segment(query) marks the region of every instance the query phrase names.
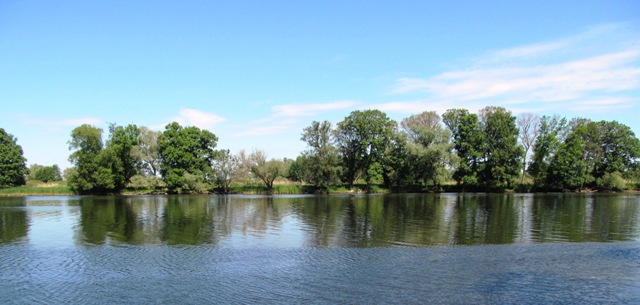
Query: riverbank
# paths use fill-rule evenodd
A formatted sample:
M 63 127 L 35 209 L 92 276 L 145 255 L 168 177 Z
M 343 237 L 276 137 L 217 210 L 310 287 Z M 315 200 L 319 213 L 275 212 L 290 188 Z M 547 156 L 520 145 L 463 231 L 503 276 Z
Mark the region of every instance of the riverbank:
M 398 189 L 390 189 L 375 185 L 371 186 L 363 185 L 356 185 L 350 188 L 344 186 L 334 187 L 327 189 L 320 189 L 306 184 L 276 184 L 271 191 L 261 185 L 238 185 L 230 187 L 229 192 L 224 192 L 220 190 L 211 190 L 203 194 L 234 194 L 257 195 L 282 195 L 305 194 L 374 194 L 397 193 L 453 193 L 476 192 L 486 192 L 486 190 L 465 190 L 460 188 L 454 184 L 444 184 L 438 188 L 426 188 L 417 186 L 413 187 Z M 13 197 L 26 196 L 68 196 L 75 195 L 69 187 L 63 183 L 42 183 L 16 187 L 0 189 L 0 196 L 9 196 Z M 168 194 L 161 190 L 142 189 L 138 190 L 128 189 L 119 194 L 128 196 L 139 195 L 151 195 Z M 515 190 L 508 190 L 502 191 L 499 193 L 535 193 L 530 191 L 531 187 L 526 185 Z M 622 192 L 636 193 L 640 192 L 638 189 L 629 189 Z M 581 193 L 594 193 L 600 191 L 594 190 L 585 190 Z

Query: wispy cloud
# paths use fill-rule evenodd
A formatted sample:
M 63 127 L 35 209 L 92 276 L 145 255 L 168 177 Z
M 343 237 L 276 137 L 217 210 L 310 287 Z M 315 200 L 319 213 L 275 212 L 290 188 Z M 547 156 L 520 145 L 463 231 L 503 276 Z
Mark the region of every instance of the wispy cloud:
M 246 125 L 244 129 L 234 134 L 241 137 L 275 135 L 294 130 L 298 131 L 303 128 L 302 123 L 305 122 L 302 118 L 317 116 L 335 111 L 342 111 L 352 109 L 361 103 L 356 101 L 348 100 L 335 101 L 323 103 L 310 103 L 286 104 L 276 105 L 271 107 L 271 115 L 254 121 Z M 318 119 L 321 120 L 327 119 L 324 117 Z
M 570 107 L 582 110 L 609 110 L 625 108 L 638 99 L 638 91 L 640 87 L 640 45 L 636 37 L 640 37 L 640 31 L 631 31 L 621 26 L 607 25 L 591 29 L 585 33 L 572 37 L 548 43 L 542 43 L 496 51 L 482 58 L 478 58 L 466 68 L 447 71 L 429 78 L 399 78 L 391 93 L 400 94 L 422 92 L 428 95 L 422 103 L 454 104 L 458 107 L 481 103 L 495 105 L 514 105 L 532 103 L 547 103 L 544 107 L 549 109 Z M 613 42 L 611 35 L 616 36 Z
M 290 104 L 276 105 L 271 108 L 275 117 L 289 117 L 312 116 L 322 112 L 347 109 L 352 108 L 360 103 L 356 101 L 346 100 L 342 101 L 337 101 L 325 103 L 297 104 Z
M 172 119 L 172 120 L 182 125 L 191 126 L 195 126 L 199 128 L 206 129 L 212 129 L 215 125 L 220 123 L 226 121 L 226 119 L 222 117 L 215 114 L 210 113 L 199 110 L 186 108 L 182 108 L 179 113 L 180 114 Z

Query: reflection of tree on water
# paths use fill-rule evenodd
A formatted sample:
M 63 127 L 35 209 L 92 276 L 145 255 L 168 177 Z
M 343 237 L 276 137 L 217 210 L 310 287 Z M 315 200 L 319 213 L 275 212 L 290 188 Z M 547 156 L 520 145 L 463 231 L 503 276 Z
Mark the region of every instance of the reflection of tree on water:
M 539 196 L 535 197 L 533 208 L 535 230 L 540 232 L 539 241 L 546 241 L 565 240 L 579 242 L 623 241 L 634 235 L 638 221 L 638 201 L 624 200 L 626 196 L 578 195 L 573 195 L 556 194 L 558 195 Z
M 273 244 L 303 242 L 305 246 L 324 247 L 328 246 L 359 247 L 402 245 L 463 245 L 520 243 L 554 241 L 596 241 L 629 240 L 637 237 L 638 210 L 637 197 L 585 195 L 456 194 L 393 194 L 389 195 L 298 196 L 289 197 L 269 196 L 168 196 L 116 197 L 85 197 L 80 200 L 81 215 L 78 239 L 91 244 L 119 243 L 142 244 L 217 244 L 222 241 L 252 243 L 251 238 L 257 238 Z M 20 209 L 0 209 L 0 232 L 4 242 L 27 236 L 30 214 Z
M 0 243 L 7 243 L 17 241 L 27 236 L 29 229 L 29 221 L 26 209 L 22 209 L 26 204 L 24 198 L 3 198 L 3 199 L 0 205 Z
M 138 229 L 136 223 L 136 216 L 131 209 L 131 205 L 126 202 L 123 197 L 110 196 L 108 197 L 86 197 L 80 200 L 81 222 L 80 220 L 83 241 L 93 244 L 102 244 L 107 243 L 112 240 L 117 242 L 136 243 L 136 235 Z
M 214 197 L 204 196 L 170 196 L 164 214 L 163 240 L 169 244 L 189 244 L 193 245 L 212 242 L 214 223 L 213 221 L 215 212 L 209 203 L 209 199 Z

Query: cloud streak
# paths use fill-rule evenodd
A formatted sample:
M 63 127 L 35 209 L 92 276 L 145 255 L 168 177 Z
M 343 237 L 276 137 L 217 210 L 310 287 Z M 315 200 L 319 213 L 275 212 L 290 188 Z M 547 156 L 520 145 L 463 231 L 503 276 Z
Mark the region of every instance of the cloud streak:
M 604 44 L 610 31 L 619 31 L 621 27 L 609 26 L 589 30 L 584 34 L 549 43 L 544 43 L 496 51 L 483 58 L 479 58 L 467 68 L 452 70 L 427 78 L 398 78 L 391 93 L 395 94 L 427 93 L 424 103 L 456 104 L 460 107 L 480 103 L 496 105 L 515 105 L 531 103 L 545 103 L 544 107 L 550 109 L 570 106 L 577 110 L 610 110 L 624 108 L 638 100 L 637 92 L 640 88 L 640 45 L 632 43 L 634 37 L 640 36 L 638 32 L 629 33 L 614 44 Z M 591 54 L 585 55 L 585 49 Z M 608 105 L 603 108 L 597 105 Z
M 226 119 L 222 117 L 215 114 L 210 113 L 195 109 L 186 108 L 182 108 L 179 113 L 180 114 L 172 119 L 172 120 L 182 125 L 191 126 L 195 126 L 202 129 L 212 129 L 216 125 L 222 122 L 226 121 Z
M 341 101 L 337 101 L 325 103 L 297 104 L 288 104 L 278 105 L 271 107 L 275 117 L 290 117 L 311 116 L 316 115 L 322 112 L 347 109 L 352 108 L 358 104 L 358 102 L 349 100 L 345 100 Z
M 335 101 L 323 103 L 312 103 L 286 104 L 276 105 L 271 107 L 271 115 L 267 117 L 256 120 L 247 125 L 245 129 L 234 134 L 241 137 L 262 136 L 280 134 L 293 130 L 300 130 L 304 127 L 299 126 L 302 121 L 301 118 L 306 117 L 311 117 L 335 111 L 352 109 L 361 103 L 356 101 L 348 100 Z

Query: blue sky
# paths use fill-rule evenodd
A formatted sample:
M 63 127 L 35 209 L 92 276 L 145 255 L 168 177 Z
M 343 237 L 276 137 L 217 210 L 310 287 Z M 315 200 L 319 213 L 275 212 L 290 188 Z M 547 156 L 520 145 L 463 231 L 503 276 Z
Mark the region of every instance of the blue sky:
M 464 108 L 474 111 L 489 105 L 502 106 L 515 113 L 528 112 L 618 121 L 631 127 L 640 136 L 640 1 L 192 1 L 22 1 L 0 0 L 0 127 L 17 137 L 29 164 L 69 166 L 67 141 L 72 128 L 88 122 L 107 130 L 108 123 L 135 124 L 160 130 L 171 121 L 208 129 L 219 137 L 218 147 L 233 151 L 263 149 L 273 158 L 296 157 L 306 146 L 299 138 L 302 130 L 314 120 L 338 122 L 354 110 L 380 109 L 396 120 L 431 109 L 440 113 L 450 108 Z

